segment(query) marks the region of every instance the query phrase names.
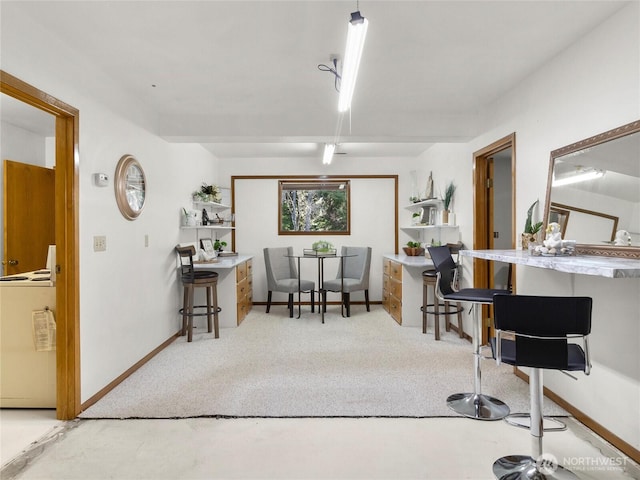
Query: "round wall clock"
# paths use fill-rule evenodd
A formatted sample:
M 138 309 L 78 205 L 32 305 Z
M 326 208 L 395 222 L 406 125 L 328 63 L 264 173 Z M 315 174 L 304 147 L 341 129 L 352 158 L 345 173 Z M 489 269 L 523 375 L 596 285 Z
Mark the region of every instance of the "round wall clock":
M 135 220 L 140 214 L 144 206 L 146 197 L 146 181 L 143 169 L 134 156 L 127 154 L 122 157 L 119 161 L 116 168 L 114 185 L 117 204 L 123 216 L 129 220 Z

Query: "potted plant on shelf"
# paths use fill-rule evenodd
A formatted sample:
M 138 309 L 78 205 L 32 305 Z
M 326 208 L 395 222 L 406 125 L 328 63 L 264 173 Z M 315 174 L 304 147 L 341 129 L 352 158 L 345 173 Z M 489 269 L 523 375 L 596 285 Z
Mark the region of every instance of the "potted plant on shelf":
M 218 252 L 222 252 L 225 246 L 227 246 L 227 242 L 217 239 L 214 242 L 214 249 Z
M 419 242 L 408 241 L 406 247 L 403 247 L 403 250 L 407 256 L 419 256 L 424 254 L 425 250 L 421 245 Z
M 529 243 L 535 243 L 537 240 L 537 235 L 542 228 L 543 222 L 539 222 L 533 223 L 532 218 L 534 207 L 539 203 L 537 199 L 529 208 L 527 212 L 527 216 L 525 224 L 524 231 L 522 234 L 522 246 L 523 250 L 528 250 Z
M 421 212 L 414 212 L 412 215 L 412 221 L 413 225 L 419 225 L 421 222 Z
M 221 203 L 221 193 L 220 188 L 212 184 L 208 184 L 203 182 L 199 190 L 193 191 L 193 200 L 203 202 L 210 202 Z
M 183 206 L 182 211 L 182 221 L 181 225 L 184 226 L 196 226 L 196 217 L 195 212 L 189 211 L 188 211 Z
M 443 203 L 442 224 L 449 224 L 449 215 L 456 187 L 453 182 L 449 182 L 445 189 L 444 195 L 442 199 Z

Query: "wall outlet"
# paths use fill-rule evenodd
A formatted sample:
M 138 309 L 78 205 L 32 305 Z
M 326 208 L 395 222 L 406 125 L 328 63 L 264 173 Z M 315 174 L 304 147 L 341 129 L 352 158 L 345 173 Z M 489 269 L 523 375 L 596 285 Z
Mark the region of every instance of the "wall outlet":
M 145 234 L 144 241 L 144 246 L 147 247 L 149 246 L 149 235 L 147 234 Z
M 94 252 L 97 252 L 106 251 L 106 236 L 94 236 L 93 239 L 93 246 Z

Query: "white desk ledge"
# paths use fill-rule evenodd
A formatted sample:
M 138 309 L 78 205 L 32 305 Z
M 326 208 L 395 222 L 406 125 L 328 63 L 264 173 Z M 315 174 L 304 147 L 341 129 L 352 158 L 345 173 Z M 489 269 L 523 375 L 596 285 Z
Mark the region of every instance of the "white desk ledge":
M 518 250 L 461 250 L 460 254 L 464 256 L 530 266 L 554 270 L 567 273 L 598 276 L 610 278 L 640 278 L 640 260 L 620 258 L 583 255 L 560 257 L 532 256 L 528 251 Z
M 236 256 L 220 257 L 216 257 L 217 262 L 205 263 L 194 263 L 194 267 L 196 270 L 200 269 L 207 270 L 228 269 L 232 269 L 246 261 L 253 258 L 253 255 L 246 255 L 240 254 Z
M 383 254 L 383 257 L 392 261 L 397 262 L 405 266 L 409 267 L 430 268 L 434 267 L 433 261 L 429 258 L 427 258 L 423 255 L 417 256 L 408 256 L 402 252 L 398 254 Z

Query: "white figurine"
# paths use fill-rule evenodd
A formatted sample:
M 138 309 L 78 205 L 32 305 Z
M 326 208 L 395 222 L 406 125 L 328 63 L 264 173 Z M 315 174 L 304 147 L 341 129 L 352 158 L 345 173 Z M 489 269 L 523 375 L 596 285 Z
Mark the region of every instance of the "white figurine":
M 554 253 L 560 250 L 562 246 L 562 239 L 560 229 L 560 225 L 555 222 L 551 222 L 547 227 L 546 231 L 547 233 L 546 238 L 543 242 L 543 245 L 547 248 L 550 253 Z M 554 249 L 554 251 L 551 250 Z
M 622 246 L 629 245 L 631 240 L 631 237 L 628 231 L 624 230 L 618 230 L 615 237 L 614 244 L 616 246 Z

